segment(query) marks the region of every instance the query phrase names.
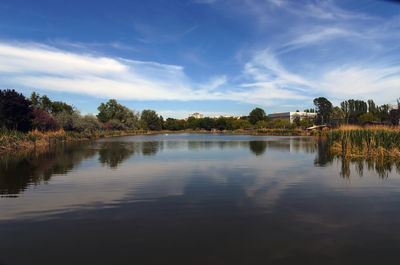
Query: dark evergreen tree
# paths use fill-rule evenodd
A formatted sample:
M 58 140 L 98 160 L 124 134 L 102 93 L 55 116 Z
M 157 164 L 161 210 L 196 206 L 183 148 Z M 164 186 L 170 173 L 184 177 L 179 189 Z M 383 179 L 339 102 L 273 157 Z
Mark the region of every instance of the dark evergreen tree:
M 21 131 L 26 132 L 31 129 L 32 109 L 30 101 L 25 98 L 21 93 L 18 93 L 14 90 L 7 89 L 5 90 L 0 90 L 0 124 L 8 129 L 12 129 Z

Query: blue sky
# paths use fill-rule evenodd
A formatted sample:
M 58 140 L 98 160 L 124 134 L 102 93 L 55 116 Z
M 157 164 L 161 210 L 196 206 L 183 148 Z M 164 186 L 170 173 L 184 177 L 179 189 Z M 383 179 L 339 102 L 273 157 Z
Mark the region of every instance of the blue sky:
M 207 115 L 245 115 L 255 107 L 263 107 L 267 112 L 303 110 L 312 106 L 313 97 L 324 96 L 336 104 L 346 99 L 374 99 L 378 104 L 393 103 L 400 95 L 400 5 L 389 1 L 371 0 L 346 1 L 334 0 L 317 1 L 305 0 L 292 1 L 278 0 L 151 0 L 141 1 L 117 0 L 76 1 L 41 0 L 32 1 L 4 0 L 0 2 L 0 88 L 13 88 L 29 96 L 33 90 L 56 100 L 62 100 L 74 105 L 84 113 L 96 113 L 99 104 L 113 97 L 133 110 L 154 109 L 165 117 L 182 118 L 193 112 L 201 112 Z

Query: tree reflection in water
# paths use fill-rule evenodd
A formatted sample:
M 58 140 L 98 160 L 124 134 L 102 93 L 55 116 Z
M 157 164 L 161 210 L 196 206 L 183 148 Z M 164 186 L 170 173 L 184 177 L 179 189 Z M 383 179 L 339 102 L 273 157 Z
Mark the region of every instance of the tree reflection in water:
M 257 156 L 264 154 L 267 148 L 268 142 L 266 141 L 250 141 L 249 143 L 249 147 L 251 151 L 251 152 Z
M 120 164 L 125 160 L 134 155 L 135 151 L 138 152 L 137 147 L 135 149 L 135 144 L 133 143 L 111 142 L 104 142 L 100 144 L 99 155 L 99 160 L 101 164 L 106 165 L 113 169 L 117 168 L 119 164 Z
M 53 174 L 65 174 L 78 165 L 84 159 L 92 157 L 96 154 L 96 150 L 90 147 L 94 143 L 88 142 L 84 144 L 80 143 L 61 144 L 42 150 L 37 149 L 31 152 L 23 153 L 3 154 L 0 158 L 0 192 L 1 196 L 21 193 L 31 184 L 36 185 L 49 181 Z
M 292 153 L 315 153 L 314 166 L 321 167 L 332 165 L 334 161 L 340 161 L 340 176 L 344 178 L 350 178 L 351 173 L 362 177 L 366 170 L 375 172 L 381 178 L 387 178 L 394 169 L 400 174 L 400 161 L 380 160 L 346 159 L 332 155 L 328 146 L 321 138 L 316 141 L 312 138 L 302 138 L 290 137 L 288 138 L 280 138 L 244 141 L 209 141 L 205 140 L 183 141 L 125 141 L 107 139 L 98 141 L 63 144 L 57 145 L 45 150 L 35 150 L 31 152 L 8 154 L 1 154 L 0 159 L 0 196 L 15 196 L 24 191 L 31 185 L 37 185 L 48 182 L 54 174 L 66 174 L 79 165 L 83 160 L 93 158 L 98 154 L 98 162 L 114 170 L 131 157 L 135 155 L 154 156 L 165 148 L 171 151 L 177 149 L 186 149 L 190 151 L 209 151 L 214 148 L 221 150 L 228 149 L 238 149 L 248 148 L 256 156 L 263 156 L 268 148 L 272 154 L 274 150 Z
M 141 154 L 145 156 L 153 156 L 163 148 L 163 142 L 135 142 L 102 141 L 98 142 L 85 142 L 62 144 L 57 145 L 44 149 L 39 149 L 29 152 L 18 152 L 10 154 L 2 154 L 0 157 L 0 196 L 5 197 L 13 197 L 26 190 L 29 185 L 37 185 L 48 182 L 54 174 L 66 174 L 78 166 L 83 160 L 93 158 L 96 154 L 100 155 L 98 159 L 101 164 L 107 166 L 112 169 L 116 169 L 121 164 L 135 154 Z
M 318 138 L 317 141 L 317 151 L 314 162 L 314 165 L 318 167 L 322 167 L 332 164 L 334 158 L 330 151 L 330 148 L 326 142 L 323 138 Z
M 163 143 L 165 142 L 155 141 L 148 141 L 146 142 L 142 142 L 141 145 L 141 150 L 143 155 L 146 156 L 152 156 L 156 154 L 163 149 Z

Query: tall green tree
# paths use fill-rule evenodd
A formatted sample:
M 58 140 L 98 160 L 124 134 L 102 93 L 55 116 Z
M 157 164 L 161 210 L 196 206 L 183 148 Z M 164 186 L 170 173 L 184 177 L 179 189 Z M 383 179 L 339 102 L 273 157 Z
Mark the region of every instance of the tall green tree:
M 367 101 L 368 105 L 368 112 L 373 114 L 374 115 L 375 115 L 377 111 L 377 107 L 373 100 L 371 99 Z
M 141 122 L 142 126 L 144 129 L 155 130 L 161 130 L 162 128 L 162 117 L 159 117 L 155 111 L 153 110 L 143 110 L 141 114 Z
M 175 131 L 180 130 L 184 130 L 185 126 L 185 122 L 184 120 L 180 120 L 172 118 L 167 118 L 164 124 L 165 129 Z
M 186 122 L 185 126 L 187 129 L 191 129 L 195 130 L 195 129 L 199 128 L 199 119 L 197 119 L 193 117 L 189 117 Z
M 400 114 L 400 110 L 398 109 L 392 109 L 389 111 L 389 115 L 390 119 L 392 125 L 399 125 Z
M 367 112 L 369 113 L 360 114 L 362 115 L 358 116 L 358 122 L 360 125 L 364 125 L 369 122 L 375 122 L 379 119 L 377 117 L 372 114 L 373 113 Z
M 31 95 L 30 100 L 32 104 L 32 107 L 45 111 L 54 115 L 55 115 L 64 111 L 68 112 L 69 114 L 73 114 L 74 110 L 75 111 L 73 107 L 64 102 L 58 101 L 51 101 L 46 95 L 40 96 L 38 93 L 34 92 Z
M 293 123 L 297 125 L 295 126 L 300 126 L 301 119 L 300 115 L 296 114 L 295 114 L 293 118 Z
M 215 120 L 209 117 L 206 117 L 199 120 L 199 127 L 202 129 L 208 130 L 209 131 L 214 128 L 215 128 Z
M 337 127 L 344 123 L 345 121 L 345 114 L 343 110 L 337 106 L 336 106 L 332 108 L 331 123 L 331 124 L 333 127 Z
M 379 106 L 377 111 L 377 115 L 382 123 L 389 123 L 390 121 L 389 110 L 390 112 L 390 106 L 388 104 L 384 104 L 380 106 Z
M 368 105 L 365 101 L 361 100 L 358 100 L 350 99 L 341 103 L 341 108 L 343 111 L 345 115 L 346 123 L 353 124 L 357 124 L 358 122 L 359 124 L 358 117 L 368 112 L 369 108 L 371 110 L 370 112 L 373 114 L 371 111 L 374 111 L 375 111 L 376 107 L 373 101 L 371 100 L 368 101 Z
M 267 120 L 267 116 L 264 110 L 260 108 L 256 108 L 252 110 L 249 115 L 249 119 L 250 123 L 255 124 L 259 121 L 264 120 L 264 121 Z
M 139 115 L 128 108 L 120 104 L 114 99 L 110 99 L 107 103 L 101 103 L 98 109 L 99 113 L 98 113 L 97 117 L 101 122 L 118 121 L 126 127 L 133 129 L 137 129 L 139 126 Z
M 32 106 L 33 107 L 38 108 L 39 110 L 40 106 L 40 95 L 38 93 L 34 92 L 32 92 L 30 99 Z
M 51 104 L 51 114 L 55 115 L 63 111 L 67 112 L 67 113 L 71 114 L 75 111 L 73 107 L 64 102 L 58 101 L 53 101 Z
M 322 124 L 331 122 L 330 121 L 330 119 L 333 107 L 332 103 L 327 99 L 324 97 L 318 97 L 320 98 L 315 98 L 313 102 L 316 107 L 316 110 L 321 119 Z
M 41 109 L 42 109 L 47 112 L 50 113 L 52 108 L 52 101 L 45 95 L 41 97 Z
M 216 119 L 215 124 L 216 129 L 220 130 L 220 131 L 228 129 L 227 128 L 227 119 L 221 116 L 220 117 Z

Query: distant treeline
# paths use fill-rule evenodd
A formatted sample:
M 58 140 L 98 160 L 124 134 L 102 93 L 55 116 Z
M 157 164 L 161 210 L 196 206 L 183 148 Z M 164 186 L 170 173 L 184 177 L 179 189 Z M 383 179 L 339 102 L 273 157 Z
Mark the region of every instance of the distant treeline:
M 299 114 L 293 118 L 293 123 L 287 120 L 281 119 L 270 120 L 263 109 L 257 107 L 251 111 L 248 116 L 243 116 L 239 118 L 227 117 L 209 118 L 211 117 L 180 119 L 169 118 L 165 119 L 153 110 L 144 110 L 140 113 L 132 110 L 113 99 L 99 105 L 97 115 L 83 115 L 74 107 L 64 102 L 51 100 L 45 95 L 40 95 L 34 92 L 29 99 L 14 90 L 0 90 L 0 128 L 25 132 L 36 130 L 43 132 L 60 130 L 90 134 L 99 131 L 118 131 L 147 130 L 155 131 L 164 130 L 176 131 L 181 130 L 227 130 L 250 129 L 284 129 L 305 128 L 317 124 L 329 124 L 334 127 L 344 124 L 362 124 L 371 122 L 398 125 L 400 114 L 400 102 L 398 101 L 396 107 L 392 107 L 387 104 L 378 106 L 371 100 L 365 102 L 361 100 L 348 100 L 341 103 L 339 107 L 334 107 L 330 101 L 323 97 L 314 99 L 315 109 L 307 109 L 306 112 L 316 112 L 318 116 L 314 119 L 308 117 L 302 119 Z
M 154 131 L 165 130 L 170 130 L 174 131 L 190 129 L 193 130 L 230 130 L 245 129 L 268 128 L 291 128 L 296 127 L 296 124 L 291 124 L 289 121 L 280 119 L 272 121 L 269 120 L 264 110 L 260 108 L 256 108 L 251 111 L 248 116 L 244 116 L 240 118 L 226 117 L 212 118 L 208 117 L 195 119 L 193 116 L 187 119 L 177 119 L 169 118 L 165 120 L 153 110 L 144 110 L 140 113 L 132 110 L 118 103 L 115 99 L 110 99 L 108 102 L 98 105 L 98 115 L 81 115 L 79 111 L 74 107 L 64 102 L 58 101 L 53 101 L 45 95 L 41 96 L 33 91 L 29 99 L 14 90 L 0 90 L 0 128 L 25 132 L 36 130 L 44 132 L 62 129 L 66 131 L 82 132 L 90 134 L 100 130 L 111 131 L 128 131 L 141 129 Z M 307 126 L 312 125 L 312 121 L 301 121 L 303 126 Z

